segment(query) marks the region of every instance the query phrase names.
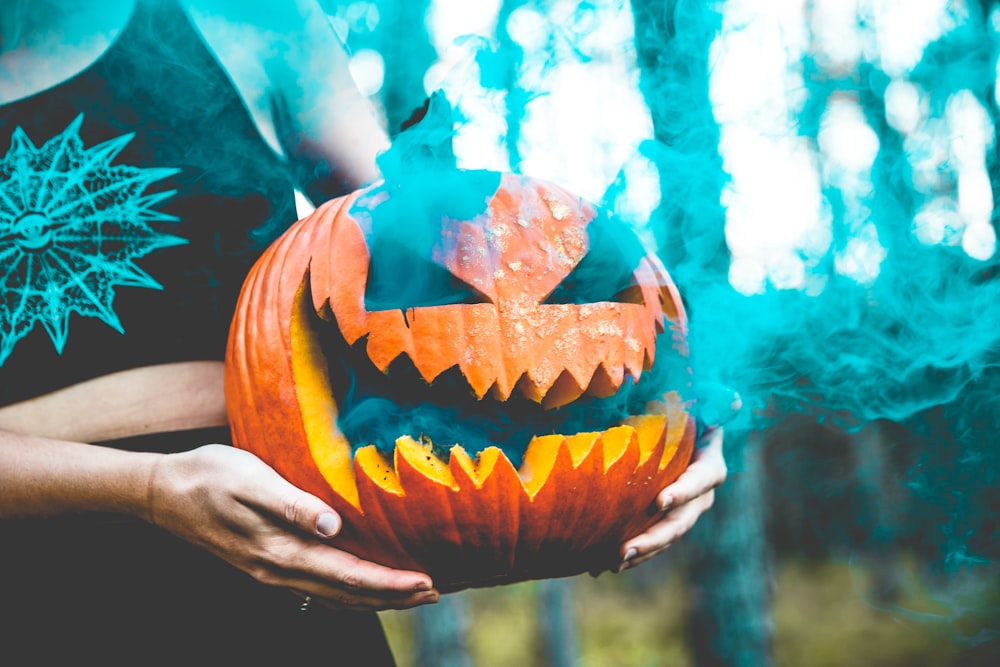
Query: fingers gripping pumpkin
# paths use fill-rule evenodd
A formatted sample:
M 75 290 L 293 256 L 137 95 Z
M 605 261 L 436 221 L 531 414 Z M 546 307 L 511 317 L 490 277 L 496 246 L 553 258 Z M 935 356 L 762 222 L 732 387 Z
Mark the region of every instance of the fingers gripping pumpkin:
M 226 396 L 236 445 L 254 451 L 289 480 L 329 502 L 345 519 L 337 545 L 362 557 L 393 566 L 426 570 L 442 590 L 574 574 L 610 564 L 620 543 L 656 521 L 651 508 L 655 495 L 687 466 L 696 435 L 684 398 L 689 383 L 683 309 L 676 290 L 656 256 L 647 254 L 628 229 L 555 185 L 510 174 L 452 172 L 445 187 L 415 193 L 380 184 L 322 205 L 273 244 L 247 277 L 232 326 L 226 363 Z M 460 211 L 446 193 L 481 192 L 477 205 Z

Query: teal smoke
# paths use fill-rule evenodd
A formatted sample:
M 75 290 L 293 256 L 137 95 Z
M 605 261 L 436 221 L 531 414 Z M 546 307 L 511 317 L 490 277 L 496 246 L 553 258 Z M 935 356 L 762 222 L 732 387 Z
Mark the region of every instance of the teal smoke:
M 828 463 L 812 431 L 795 427 L 803 416 L 853 432 L 871 424 L 890 424 L 902 435 L 883 444 L 884 452 L 861 451 L 857 456 L 894 462 L 887 489 L 902 502 L 874 518 L 851 504 L 838 505 L 834 521 L 815 516 L 812 531 L 831 543 L 840 525 L 863 534 L 848 541 L 847 549 L 885 540 L 911 550 L 942 575 L 993 582 L 1000 549 L 1000 493 L 998 489 L 1000 414 L 1000 277 L 996 255 L 985 261 L 974 259 L 956 245 L 921 243 L 911 230 L 920 206 L 942 192 L 926 192 L 913 173 L 910 151 L 927 149 L 905 141 L 887 120 L 885 92 L 890 79 L 875 57 L 839 78 L 817 76 L 819 64 L 809 55 L 800 64 L 806 86 L 793 92 L 807 99 L 794 127 L 799 135 L 815 142 L 828 100 L 837 94 L 856 100 L 879 139 L 867 220 L 874 224 L 886 255 L 873 282 L 861 284 L 836 272 L 834 254 L 859 235 L 837 184 L 824 183 L 833 241 L 826 256 L 814 264 L 805 282 L 822 289 L 782 290 L 770 285 L 760 294 L 742 295 L 729 284 L 724 209 L 719 200 L 727 178 L 718 153 L 718 130 L 708 98 L 708 46 L 721 26 L 721 15 L 699 2 L 638 2 L 636 25 L 644 92 L 656 121 L 657 137 L 646 149 L 661 170 L 663 201 L 652 220 L 668 267 L 689 303 L 695 371 L 704 382 L 733 387 L 745 405 L 733 424 L 733 432 L 779 428 L 790 452 L 781 462 L 815 470 Z M 955 27 L 929 45 L 908 79 L 923 90 L 930 118 L 942 118 L 949 98 L 966 90 L 996 119 L 996 12 L 982 11 L 973 3 L 970 13 L 954 15 Z M 969 604 L 948 593 L 936 601 L 947 611 L 937 619 L 957 639 L 974 644 L 997 639 L 1000 610 L 991 607 L 978 622 L 981 631 L 964 632 L 952 624 L 969 612 Z M 831 465 L 815 481 L 827 490 L 858 484 Z M 996 139 L 984 147 L 994 199 L 1000 191 Z M 775 506 L 802 501 L 768 485 Z M 916 618 L 912 612 L 898 607 L 889 609 L 903 618 Z M 731 449 L 745 445 L 739 438 L 727 440 Z M 995 206 L 990 222 L 998 228 Z
M 730 419 L 734 431 L 764 430 L 801 415 L 851 431 L 876 422 L 896 423 L 919 443 L 894 484 L 908 498 L 910 515 L 900 534 L 949 569 L 994 562 L 998 554 L 997 435 L 1000 431 L 1000 378 L 997 367 L 1000 332 L 1000 261 L 973 259 L 957 245 L 923 243 L 912 233 L 915 216 L 931 197 L 956 192 L 927 192 L 914 176 L 911 157 L 927 147 L 909 144 L 888 120 L 885 93 L 891 79 L 874 50 L 855 68 L 835 76 L 819 74 L 823 64 L 811 53 L 798 64 L 806 83 L 795 94 L 806 99 L 793 131 L 815 144 L 830 97 L 845 96 L 857 102 L 880 143 L 872 171 L 872 192 L 865 202 L 885 253 L 875 279 L 863 284 L 837 271 L 835 256 L 861 234 L 837 182 L 822 183 L 832 240 L 825 256 L 807 266 L 809 291 L 766 286 L 762 293 L 747 295 L 736 291 L 728 280 L 730 260 L 722 195 L 729 178 L 719 152 L 720 131 L 709 94 L 711 44 L 719 34 L 727 4 L 674 0 L 634 0 L 635 40 L 642 90 L 654 120 L 655 135 L 640 148 L 660 173 L 661 204 L 647 223 L 666 265 L 688 304 L 694 373 L 704 389 L 701 408 L 708 421 Z M 921 88 L 931 119 L 942 118 L 949 98 L 967 90 L 996 121 L 997 40 L 993 2 L 970 2 L 965 13 L 951 13 L 953 25 L 931 44 L 906 78 Z M 501 2 L 496 40 L 480 39 L 476 57 L 483 87 L 507 90 L 507 148 L 515 172 L 525 145 L 519 127 L 531 115 L 532 101 L 548 91 L 518 87 L 526 53 L 506 32 L 506 18 L 525 7 L 546 15 L 552 4 L 536 0 Z M 552 27 L 541 68 L 558 67 L 560 58 L 592 59 L 588 34 L 598 3 L 578 3 L 572 16 Z M 377 25 L 357 28 L 348 39 L 378 45 L 389 61 L 428 35 L 403 37 Z M 394 91 L 421 79 L 426 61 L 413 58 L 414 71 L 392 71 Z M 994 195 L 1000 191 L 995 138 L 984 153 Z M 734 417 L 728 409 L 729 390 L 740 394 L 744 408 Z M 602 203 L 613 205 L 626 191 L 620 178 Z M 392 1 L 372 2 L 384 17 L 399 16 Z M 808 456 L 811 442 L 804 437 L 795 443 L 801 456 Z M 729 440 L 729 447 L 744 446 L 739 438 Z M 392 112 L 406 118 L 411 108 Z M 858 15 L 859 31 L 867 17 Z

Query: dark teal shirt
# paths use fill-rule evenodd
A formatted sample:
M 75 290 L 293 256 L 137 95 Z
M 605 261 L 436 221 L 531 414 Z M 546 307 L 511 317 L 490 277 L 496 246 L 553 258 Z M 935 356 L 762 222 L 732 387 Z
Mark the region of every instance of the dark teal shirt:
M 174 1 L 141 0 L 126 27 L 96 62 L 72 79 L 0 108 L 0 405 L 16 402 L 103 374 L 145 365 L 187 360 L 222 359 L 230 317 L 245 274 L 262 249 L 296 219 L 293 186 L 286 164 L 264 142 L 227 76 Z

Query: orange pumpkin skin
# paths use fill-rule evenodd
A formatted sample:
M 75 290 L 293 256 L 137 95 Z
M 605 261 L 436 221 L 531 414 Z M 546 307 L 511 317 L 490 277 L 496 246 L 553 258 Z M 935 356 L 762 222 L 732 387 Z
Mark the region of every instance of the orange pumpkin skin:
M 642 259 L 632 278 L 642 297 L 630 303 L 542 304 L 543 299 L 587 252 L 587 227 L 596 209 L 553 184 L 504 173 L 484 220 L 452 222 L 453 252 L 434 258 L 451 272 L 489 297 L 491 302 L 381 311 L 366 311 L 365 292 L 371 258 L 365 236 L 351 212 L 366 189 L 326 203 L 294 225 L 265 252 L 246 279 L 232 323 L 226 359 L 225 389 L 234 444 L 257 454 L 293 483 L 325 500 L 341 514 L 345 525 L 333 544 L 363 558 L 395 567 L 428 572 L 441 591 L 576 574 L 614 565 L 620 544 L 656 522 L 655 496 L 686 469 L 694 447 L 695 425 L 683 396 L 688 386 L 669 387 L 642 413 L 599 431 L 540 435 L 531 440 L 518 470 L 497 446 L 474 454 L 455 444 L 445 462 L 429 445 L 401 433 L 390 461 L 373 446 L 352 447 L 338 425 L 338 409 L 315 321 L 339 331 L 347 345 L 363 346 L 371 363 L 385 373 L 396 359 L 407 356 L 427 383 L 457 366 L 478 400 L 506 401 L 515 390 L 545 406 L 567 405 L 583 394 L 609 396 L 652 365 L 658 340 L 668 339 L 673 353 L 686 357 L 686 318 L 677 290 L 654 254 Z M 489 262 L 467 260 L 491 255 Z

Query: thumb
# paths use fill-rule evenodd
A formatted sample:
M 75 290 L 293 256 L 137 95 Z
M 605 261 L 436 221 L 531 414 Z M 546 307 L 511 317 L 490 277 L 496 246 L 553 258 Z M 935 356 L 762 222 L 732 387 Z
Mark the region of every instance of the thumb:
M 242 497 L 245 503 L 256 506 L 265 511 L 283 519 L 303 532 L 323 538 L 329 538 L 338 534 L 342 526 L 342 520 L 338 513 L 325 502 L 316 496 L 297 487 L 282 476 L 275 470 L 255 456 L 240 450 L 232 450 L 257 462 L 256 474 L 249 486 L 253 491 L 253 497 Z
M 283 517 L 288 523 L 305 532 L 323 538 L 330 538 L 338 534 L 342 526 L 342 520 L 339 514 L 321 499 L 296 487 L 282 478 L 281 482 L 283 489 L 278 501 L 278 514 Z

